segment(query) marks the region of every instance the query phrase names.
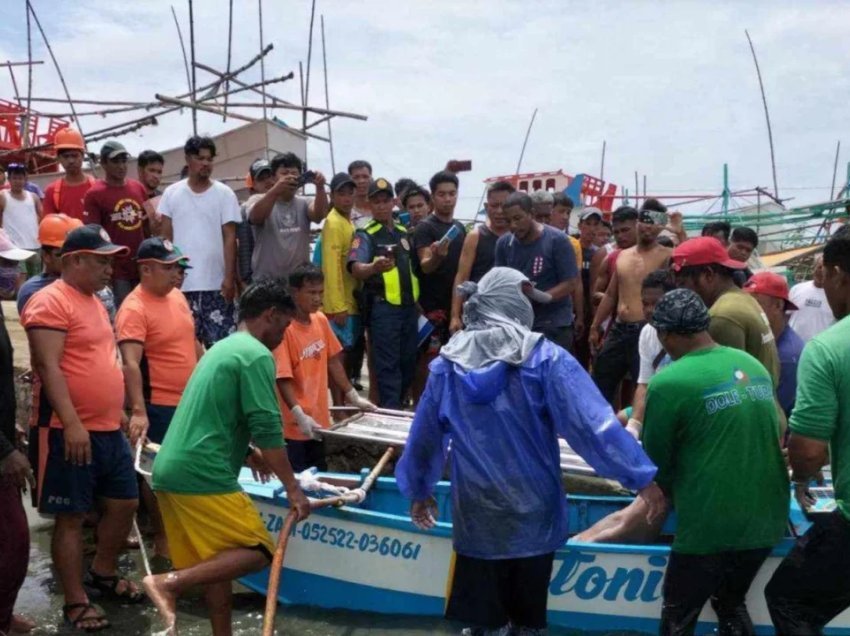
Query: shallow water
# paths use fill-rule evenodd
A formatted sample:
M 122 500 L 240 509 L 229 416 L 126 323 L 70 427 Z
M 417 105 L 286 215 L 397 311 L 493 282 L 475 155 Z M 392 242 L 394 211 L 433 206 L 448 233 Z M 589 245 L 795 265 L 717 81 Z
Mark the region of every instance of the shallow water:
M 355 636 L 397 634 L 445 635 L 458 634 L 461 626 L 436 618 L 392 616 L 302 607 L 279 607 L 276 622 L 277 634 L 297 636 Z M 35 516 L 31 516 L 31 556 L 28 576 L 19 596 L 16 611 L 30 616 L 38 621 L 39 626 L 32 635 L 79 633 L 62 623 L 61 613 L 62 601 L 50 563 L 50 528 Z M 155 610 L 151 605 L 122 606 L 104 602 L 102 606 L 112 624 L 112 629 L 103 633 L 133 636 L 148 636 L 162 629 Z M 234 607 L 233 616 L 234 634 L 245 636 L 259 634 L 261 630 L 265 598 L 234 583 Z M 178 607 L 178 624 L 181 636 L 207 636 L 211 634 L 202 598 L 197 595 L 180 600 Z M 134 551 L 122 554 L 121 565 L 123 570 L 138 573 L 131 578 L 138 580 L 143 569 L 139 552 Z M 552 629 L 549 636 L 568 636 L 582 633 L 559 629 Z

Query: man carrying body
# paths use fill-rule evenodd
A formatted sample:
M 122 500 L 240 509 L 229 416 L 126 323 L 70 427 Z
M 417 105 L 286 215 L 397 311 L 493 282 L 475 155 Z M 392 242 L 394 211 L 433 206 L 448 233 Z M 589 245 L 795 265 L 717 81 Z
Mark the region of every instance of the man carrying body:
M 701 609 L 709 598 L 718 618 L 720 634 L 755 634 L 746 610 L 745 596 L 762 563 L 782 537 L 788 516 L 788 480 L 780 447 L 780 424 L 774 401 L 773 380 L 764 366 L 743 351 L 717 345 L 708 334 L 710 315 L 701 299 L 692 290 L 678 289 L 667 293 L 656 305 L 651 322 L 673 363 L 654 375 L 648 386 L 643 448 L 658 468 L 657 483 L 672 500 L 677 516 L 676 534 L 665 574 L 660 634 L 693 635 Z
M 380 407 L 400 410 L 413 379 L 416 363 L 419 284 L 413 269 L 411 245 L 405 228 L 392 220 L 393 188 L 386 179 L 378 178 L 369 186 L 373 219 L 365 228 L 356 232 L 349 255 L 348 266 L 354 278 L 364 282 L 361 314 L 369 333 L 370 353 L 376 375 Z
M 504 214 L 502 207 L 509 195 L 516 191 L 512 184 L 505 181 L 498 181 L 488 187 L 485 203 L 486 221 L 469 232 L 465 237 L 454 283 L 455 289 L 468 280 L 477 283 L 494 265 L 496 244 L 499 238 L 509 231 L 509 224 Z M 452 335 L 463 327 L 461 316 L 463 298 L 455 291 L 453 296 L 450 329 Z
M 324 442 L 317 433 L 331 426 L 328 399 L 329 376 L 340 389 L 348 403 L 357 408 L 373 410 L 377 407 L 360 397 L 349 381 L 339 355 L 342 349 L 324 314 L 319 311 L 322 303 L 324 280 L 321 270 L 308 263 L 297 268 L 289 277 L 289 284 L 296 310 L 294 318 L 285 331 L 282 343 L 273 351 L 277 369 L 276 374 L 287 454 L 293 471 L 300 472 L 314 466 L 321 471 L 327 470 Z
M 797 398 L 789 424 L 791 433 L 788 442 L 788 451 L 797 498 L 804 507 L 811 503 L 808 487 L 826 463 L 831 462 L 836 510 L 818 521 L 798 541 L 774 573 L 765 590 L 770 616 L 779 635 L 820 635 L 825 625 L 850 605 L 850 579 L 847 575 L 850 564 L 850 453 L 850 350 L 847 346 L 850 331 L 850 238 L 832 237 L 823 252 L 823 288 L 837 323 L 814 337 L 806 345 L 799 364 Z
M 348 173 L 351 178 L 355 182 L 356 188 L 353 207 L 351 215 L 351 219 L 356 229 L 363 229 L 372 221 L 372 212 L 369 191 L 373 172 L 371 164 L 365 160 L 355 160 L 350 163 L 348 167 Z
M 835 323 L 835 318 L 829 305 L 824 288 L 824 277 L 823 254 L 817 254 L 814 259 L 813 280 L 799 283 L 790 288 L 789 299 L 799 308 L 790 318 L 789 324 L 802 339 L 805 343 Z
M 161 444 L 188 381 L 203 350 L 195 338 L 194 322 L 186 299 L 175 286 L 178 261 L 187 257 L 176 252 L 170 241 L 156 237 L 145 240 L 139 247 L 137 258 L 141 282 L 126 298 L 116 316 L 116 335 L 122 358 L 126 391 L 126 402 L 130 409 L 129 436 L 132 448 L 146 439 Z M 169 555 L 155 500 L 147 484 L 142 482 L 141 492 L 155 528 L 155 554 L 164 557 Z
M 425 316 L 434 327 L 426 357 L 433 358 L 448 339 L 454 291 L 454 283 L 466 234 L 464 225 L 454 219 L 454 212 L 457 201 L 459 180 L 453 172 L 440 171 L 431 178 L 429 185 L 434 204 L 434 211 L 416 226 L 412 236 L 413 246 L 418 264 L 418 275 L 421 287 L 420 305 Z M 450 231 L 455 235 L 449 239 L 444 239 Z
M 83 201 L 88 190 L 94 182 L 93 178 L 83 173 L 82 168 L 84 159 L 85 145 L 82 137 L 77 130 L 70 128 L 63 128 L 56 133 L 54 144 L 58 160 L 64 171 L 62 176 L 47 186 L 43 203 L 45 214 L 63 213 L 82 222 L 87 222 Z
M 113 237 L 117 244 L 127 247 L 129 256 L 115 258 L 112 286 L 117 308 L 138 283 L 138 271 L 132 259 L 145 236 L 147 229 L 144 225 L 146 215 L 143 206 L 148 197 L 144 186 L 136 180 L 127 178 L 127 163 L 129 155 L 123 145 L 115 141 L 109 141 L 104 144 L 100 152 L 100 162 L 105 174 L 104 179 L 95 181 L 84 197 L 84 205 L 87 222 L 100 225 Z
M 709 332 L 713 340 L 721 345 L 743 350 L 759 360 L 769 371 L 776 385 L 779 379 L 779 360 L 775 341 L 768 319 L 757 302 L 735 285 L 732 272 L 746 268 L 746 264 L 731 259 L 720 242 L 712 237 L 700 237 L 686 241 L 675 248 L 672 254 L 672 267 L 676 285 L 696 292 L 710 309 L 711 323 Z
M 271 162 L 271 168 L 277 182 L 247 210 L 249 220 L 254 229 L 255 243 L 252 266 L 254 280 L 270 277 L 287 277 L 296 267 L 309 261 L 310 251 L 310 222 L 321 223 L 328 211 L 328 200 L 324 187 L 326 178 L 319 172 L 315 172 L 316 197 L 311 201 L 296 195 L 303 166 L 301 159 L 292 152 L 277 154 Z
M 516 192 L 508 196 L 502 207 L 511 231 L 500 237 L 496 244 L 495 265 L 501 267 L 510 267 L 523 273 L 535 287 L 533 329 L 568 351 L 573 351 L 573 314 L 570 296 L 575 286 L 579 284 L 575 257 L 571 246 L 565 234 L 549 226 L 542 225 L 534 220 L 531 199 L 526 193 Z
M 109 625 L 103 614 L 91 604 L 83 584 L 83 518 L 97 504 L 101 512 L 96 553 L 86 577 L 85 586 L 103 596 L 126 602 L 142 601 L 143 593 L 117 573 L 117 557 L 127 538 L 138 503 L 138 490 L 130 447 L 122 431 L 124 382 L 113 332 L 104 307 L 93 293 L 108 284 L 112 275 L 111 259 L 115 254 L 126 253 L 127 248 L 110 243 L 108 234 L 98 225 L 87 225 L 70 231 L 62 248 L 62 280 L 57 280 L 32 297 L 24 309 L 21 322 L 27 331 L 34 369 L 41 383 L 40 395 L 34 395 L 34 419 L 38 424 L 38 444 L 30 451 L 38 453 L 38 510 L 55 516 L 51 555 L 65 596 L 64 618 L 77 629 L 102 629 Z
M 239 301 L 239 331 L 206 352 L 189 381 L 153 466 L 153 480 L 176 572 L 143 578 L 143 585 L 162 616 L 169 634 L 176 630 L 176 599 L 192 587 L 203 585 L 214 636 L 231 635 L 232 580 L 268 567 L 275 547 L 260 516 L 238 482 L 239 472 L 249 454 L 252 467 L 273 472 L 283 483 L 291 509 L 299 521 L 309 516 L 310 506 L 295 479 L 285 451 L 281 428 L 281 417 L 274 391 L 274 361 L 271 351 L 279 345 L 295 310 L 284 281 L 270 278 L 248 286 Z M 257 446 L 250 453 L 250 442 Z
M 780 374 L 777 389 L 777 398 L 787 418 L 791 415 L 796 395 L 798 363 L 805 344 L 802 340 L 788 324 L 788 314 L 797 310 L 797 306 L 789 300 L 788 284 L 785 278 L 772 272 L 763 271 L 753 275 L 742 289 L 746 292 L 752 294 L 764 312 L 769 322 L 770 328 L 775 340 L 780 364 Z
M 232 189 L 211 177 L 216 148 L 212 138 L 195 136 L 187 139 L 184 149 L 188 170 L 188 177 L 166 188 L 159 205 L 159 210 L 162 215 L 162 236 L 179 245 L 193 256 L 193 274 L 188 277 L 183 289 L 193 314 L 197 338 L 208 348 L 235 330 L 235 300 L 237 295 L 236 248 L 236 226 L 240 221 L 239 204 Z
M 636 245 L 622 251 L 619 255 L 604 297 L 600 303 L 590 328 L 590 344 L 594 349 L 599 346 L 601 326 L 616 307 L 616 320 L 604 343 L 594 366 L 593 377 L 602 394 L 613 404 L 619 384 L 629 372 L 633 380 L 638 377 L 639 367 L 638 347 L 640 332 L 644 324 L 641 296 L 642 281 L 650 273 L 665 266 L 673 250 L 657 243 L 657 237 L 667 224 L 667 213 L 650 210 L 641 210 L 637 224 L 638 240 Z
M 663 510 L 663 497 L 653 481 L 655 469 L 636 442 L 619 426 L 611 409 L 572 356 L 531 330 L 535 312 L 525 294 L 533 282 L 517 270 L 496 266 L 476 284 L 465 282 L 464 330 L 456 333 L 434 362 L 396 473 L 400 491 L 412 501 L 411 516 L 415 525 L 426 530 L 435 526 L 434 487 L 444 473 L 444 450 L 451 439 L 451 460 L 453 543 L 456 554 L 446 616 L 475 626 L 465 634 L 542 634 L 546 624 L 546 606 L 554 552 L 565 544 L 568 531 L 567 501 L 563 495 L 556 437 L 560 436 L 599 473 L 620 481 L 648 502 L 650 516 Z M 529 195 L 515 193 L 524 198 L 528 220 L 533 223 Z
M 38 226 L 43 215 L 41 201 L 37 196 L 23 189 L 27 179 L 26 165 L 13 163 L 8 165 L 7 170 L 10 189 L 0 192 L 0 225 L 6 232 L 12 242 L 19 248 L 35 252 L 38 250 Z M 19 263 L 18 288 L 27 280 L 41 272 L 41 259 L 35 254 L 29 258 Z

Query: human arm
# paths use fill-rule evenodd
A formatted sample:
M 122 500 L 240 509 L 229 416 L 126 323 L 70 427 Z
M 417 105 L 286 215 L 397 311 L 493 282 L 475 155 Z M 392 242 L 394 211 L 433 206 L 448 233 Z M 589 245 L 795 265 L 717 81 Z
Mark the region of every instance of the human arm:
M 72 402 L 66 380 L 60 367 L 66 337 L 66 333 L 53 328 L 42 328 L 35 327 L 27 329 L 27 334 L 35 370 L 42 382 L 42 388 L 52 408 L 63 426 L 65 443 L 65 460 L 78 465 L 85 465 L 91 463 L 91 447 L 89 434 L 79 417 Z
M 593 348 L 598 348 L 601 340 L 601 326 L 613 313 L 616 308 L 618 297 L 618 276 L 616 268 L 612 273 L 608 286 L 596 312 L 590 327 L 589 339 L 590 343 Z
M 465 237 L 459 261 L 457 273 L 454 280 L 454 287 L 452 297 L 451 317 L 449 329 L 450 333 L 455 333 L 463 328 L 462 315 L 463 298 L 457 292 L 457 287 L 463 283 L 469 280 L 474 261 L 480 234 L 477 230 L 473 230 Z
M 590 264 L 590 284 L 589 288 L 591 291 L 595 291 L 598 278 L 601 273 L 605 271 L 605 267 L 604 267 L 606 260 L 610 254 L 607 249 L 598 249 L 592 256 Z
M 236 296 L 236 260 L 237 254 L 236 231 L 236 224 L 232 222 L 228 222 L 221 226 L 225 270 L 221 288 L 221 293 L 226 302 L 232 302 Z
M 572 293 L 572 297 L 574 313 L 574 330 L 576 338 L 581 338 L 585 330 L 585 303 L 583 285 L 581 284 L 575 284 Z
M 347 403 L 361 410 L 368 411 L 373 411 L 377 409 L 377 406 L 368 400 L 360 396 L 348 378 L 341 359 L 342 354 L 338 353 L 328 359 L 328 371 L 331 378 L 344 393 Z
M 326 216 L 329 210 L 329 203 L 327 194 L 324 187 L 326 182 L 324 175 L 320 172 L 316 170 L 314 183 L 316 191 L 316 194 L 313 200 L 308 204 L 308 217 L 312 222 L 317 223 L 321 222 Z
M 296 522 L 306 519 L 311 511 L 310 503 L 306 496 L 301 489 L 295 477 L 285 448 L 260 448 L 262 458 L 266 464 L 275 474 L 282 483 L 286 491 L 290 509 L 296 513 Z
M 263 225 L 271 214 L 275 203 L 284 191 L 290 190 L 294 193 L 297 185 L 298 177 L 291 175 L 284 175 L 278 179 L 272 187 L 256 201 L 249 211 L 248 218 L 251 224 L 256 225 Z
M 576 255 L 573 247 L 567 236 L 560 234 L 552 245 L 552 258 L 558 283 L 552 287 L 543 291 L 550 295 L 553 301 L 559 301 L 571 296 L 575 288 L 581 286 L 580 273 L 576 263 Z
M 679 244 L 680 244 L 688 239 L 687 233 L 684 228 L 683 219 L 683 214 L 679 211 L 673 211 L 669 217 L 669 224 L 664 228 L 676 236 Z
M 32 193 L 32 198 L 34 203 L 37 216 L 39 223 L 43 218 L 44 214 L 44 210 L 43 208 L 41 199 L 36 195 Z
M 168 215 L 163 214 L 161 218 L 160 231 L 160 235 L 164 238 L 173 241 L 173 228 L 172 219 Z
M 144 441 L 149 425 L 143 391 L 143 380 L 140 366 L 144 351 L 143 345 L 140 341 L 124 340 L 119 343 L 123 365 L 126 399 L 126 403 L 129 407 L 131 412 L 129 423 L 129 432 L 130 444 L 134 449 L 138 441 Z
M 52 214 L 60 212 L 56 209 L 55 200 L 55 181 L 45 189 L 45 197 L 43 201 L 43 214 Z
M 449 242 L 443 242 L 435 241 L 429 245 L 417 249 L 417 256 L 420 266 L 421 271 L 425 274 L 429 274 L 436 271 L 448 253 L 449 247 Z

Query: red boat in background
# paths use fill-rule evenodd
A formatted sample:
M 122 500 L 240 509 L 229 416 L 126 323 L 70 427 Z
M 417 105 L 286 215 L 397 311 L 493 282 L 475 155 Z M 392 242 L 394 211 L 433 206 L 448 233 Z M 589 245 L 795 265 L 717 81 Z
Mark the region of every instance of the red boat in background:
M 59 167 L 53 145 L 57 133 L 71 124 L 62 119 L 37 115 L 15 102 L 0 99 L 0 164 L 5 166 L 11 163 L 25 163 L 32 174 L 58 173 Z
M 544 190 L 552 192 L 563 192 L 569 196 L 577 206 L 593 206 L 598 208 L 609 216 L 612 210 L 618 186 L 614 184 L 608 183 L 599 178 L 585 174 L 569 175 L 560 170 L 555 171 L 517 174 L 491 177 L 485 180 L 485 184 L 490 184 L 497 181 L 506 181 L 510 183 L 518 190 L 526 192 L 532 192 L 536 190 Z

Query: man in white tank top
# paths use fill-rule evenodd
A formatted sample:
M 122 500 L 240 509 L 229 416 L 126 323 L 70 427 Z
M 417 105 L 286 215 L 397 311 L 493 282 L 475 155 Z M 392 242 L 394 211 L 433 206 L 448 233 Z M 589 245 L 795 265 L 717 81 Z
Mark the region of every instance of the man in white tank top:
M 27 170 L 25 165 L 13 163 L 8 165 L 7 172 L 10 189 L 0 193 L 0 225 L 7 233 L 14 244 L 22 248 L 36 252 L 31 258 L 20 262 L 18 287 L 27 279 L 40 273 L 42 267 L 39 255 L 38 226 L 43 213 L 40 199 L 34 194 L 24 189 L 27 179 Z

